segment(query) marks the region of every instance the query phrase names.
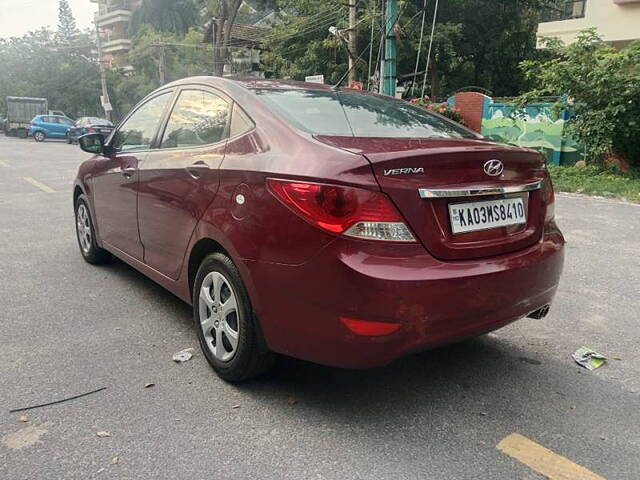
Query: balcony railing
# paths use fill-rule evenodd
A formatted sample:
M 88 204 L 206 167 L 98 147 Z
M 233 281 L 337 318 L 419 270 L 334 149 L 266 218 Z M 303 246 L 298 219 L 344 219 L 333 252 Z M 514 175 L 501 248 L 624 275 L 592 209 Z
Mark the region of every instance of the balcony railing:
M 104 15 L 114 11 L 121 10 L 126 10 L 131 11 L 131 6 L 129 1 L 123 0 L 115 0 L 117 1 L 105 2 L 100 2 L 99 7 L 98 15 Z
M 122 38 L 116 39 L 111 39 L 102 44 L 102 52 L 106 54 L 108 53 L 127 52 L 131 49 L 132 44 L 131 40 Z

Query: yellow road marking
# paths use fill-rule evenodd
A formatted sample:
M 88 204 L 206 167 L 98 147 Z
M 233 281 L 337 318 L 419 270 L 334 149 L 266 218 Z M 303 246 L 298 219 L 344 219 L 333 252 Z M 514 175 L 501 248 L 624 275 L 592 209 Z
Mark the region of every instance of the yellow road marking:
M 10 167 L 11 166 L 2 160 L 0 160 L 0 166 L 6 167 Z
M 24 180 L 43 191 L 47 193 L 55 193 L 54 189 L 36 180 L 31 177 L 23 177 Z
M 501 441 L 496 447 L 504 453 L 519 461 L 538 473 L 546 477 L 550 480 L 607 480 L 602 477 L 538 444 L 521 435 L 516 433 L 512 433 Z

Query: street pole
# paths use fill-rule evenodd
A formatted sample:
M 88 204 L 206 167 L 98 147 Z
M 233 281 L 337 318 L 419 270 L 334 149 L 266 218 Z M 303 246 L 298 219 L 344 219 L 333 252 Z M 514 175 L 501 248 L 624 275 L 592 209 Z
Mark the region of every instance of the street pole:
M 367 90 L 370 91 L 371 89 L 371 74 L 372 64 L 374 45 L 374 32 L 375 22 L 376 4 L 377 0 L 374 0 L 372 3 L 371 31 L 370 37 L 369 56 L 368 66 L 367 85 Z
M 220 54 L 216 41 L 217 30 L 217 26 L 215 18 L 212 21 L 212 37 L 213 59 L 213 76 L 218 76 L 218 65 Z
M 384 78 L 383 87 L 383 94 L 394 97 L 396 92 L 396 71 L 397 49 L 395 33 L 395 25 L 397 21 L 397 10 L 398 12 L 397 0 L 386 0 L 385 19 L 385 36 L 384 65 L 383 74 Z
M 357 81 L 357 74 L 354 64 L 356 60 L 357 52 L 357 29 L 356 0 L 349 0 L 349 32 L 348 36 L 349 64 L 348 84 L 350 86 Z
M 162 87 L 165 83 L 165 53 L 164 46 L 160 46 L 159 72 L 160 87 L 161 85 Z
M 101 102 L 104 109 L 106 118 L 110 121 L 112 121 L 112 110 L 109 96 L 107 86 L 106 74 L 106 70 L 104 64 L 102 54 L 101 39 L 99 27 L 97 21 L 95 22 L 96 28 L 96 38 L 98 55 L 98 59 L 101 81 L 102 95 Z

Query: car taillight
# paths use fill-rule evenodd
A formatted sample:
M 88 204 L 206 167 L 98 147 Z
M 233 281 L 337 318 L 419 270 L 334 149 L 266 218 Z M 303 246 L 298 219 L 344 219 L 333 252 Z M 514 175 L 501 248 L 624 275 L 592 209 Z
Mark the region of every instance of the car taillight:
M 90 126 L 86 127 L 86 129 L 87 133 L 92 133 L 96 132 L 96 129 L 94 127 Z
M 555 216 L 555 200 L 554 191 L 551 178 L 548 171 L 544 180 L 543 180 L 541 192 L 546 208 L 545 220 L 545 224 L 553 221 Z
M 415 242 L 415 239 L 399 213 L 386 195 L 382 193 L 359 188 L 285 180 L 267 179 L 267 185 L 270 192 L 290 209 L 312 224 L 332 233 L 365 239 L 402 242 Z

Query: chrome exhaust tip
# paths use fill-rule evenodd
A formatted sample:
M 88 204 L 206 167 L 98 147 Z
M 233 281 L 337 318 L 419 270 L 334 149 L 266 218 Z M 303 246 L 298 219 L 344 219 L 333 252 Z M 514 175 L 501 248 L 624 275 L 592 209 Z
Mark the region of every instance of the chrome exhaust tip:
M 551 305 L 546 305 L 532 312 L 527 315 L 527 318 L 540 319 L 546 317 L 549 312 L 550 306 Z

